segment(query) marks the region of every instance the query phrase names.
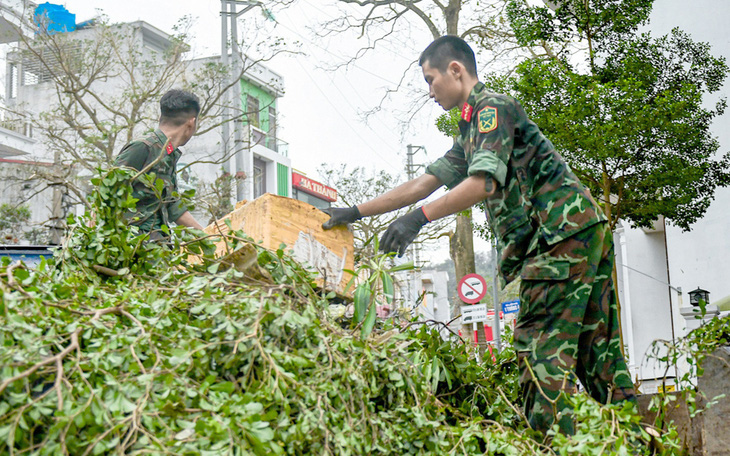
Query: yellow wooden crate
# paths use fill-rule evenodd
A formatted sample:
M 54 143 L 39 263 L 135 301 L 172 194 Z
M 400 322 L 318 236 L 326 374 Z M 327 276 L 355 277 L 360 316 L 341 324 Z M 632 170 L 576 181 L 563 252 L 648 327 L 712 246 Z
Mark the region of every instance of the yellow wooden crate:
M 286 250 L 293 250 L 293 256 L 296 260 L 313 268 L 318 272 L 320 285 L 325 285 L 326 289 L 342 293 L 351 276 L 343 272 L 343 268 L 353 270 L 354 260 L 354 239 L 352 233 L 345 227 L 338 227 L 325 231 L 320 226 L 330 217 L 320 210 L 302 201 L 267 193 L 252 201 L 239 203 L 234 211 L 205 228 L 207 234 L 226 234 L 230 231 L 225 221 L 230 219 L 233 230 L 241 230 L 265 248 L 276 251 L 282 243 L 286 245 Z M 225 242 L 221 241 L 217 247 L 216 255 L 224 255 L 226 251 Z

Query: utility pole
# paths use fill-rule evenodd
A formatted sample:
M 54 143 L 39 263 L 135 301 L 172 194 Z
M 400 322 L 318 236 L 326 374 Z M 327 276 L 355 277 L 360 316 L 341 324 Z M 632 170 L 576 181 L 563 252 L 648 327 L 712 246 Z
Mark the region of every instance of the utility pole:
M 406 171 L 408 180 L 412 180 L 416 177 L 416 173 L 419 169 L 424 168 L 424 164 L 414 164 L 414 156 L 417 152 L 422 151 L 425 153 L 425 147 L 421 146 L 414 146 L 409 144 L 407 147 L 407 160 Z M 420 267 L 420 243 L 414 242 L 409 248 L 413 258 L 414 266 Z
M 222 132 L 221 138 L 222 156 L 223 163 L 222 164 L 224 173 L 230 175 L 231 173 L 229 150 L 229 143 L 230 127 L 228 121 L 231 117 L 229 90 L 225 90 L 222 95 L 222 102 L 223 104 L 221 124 Z M 229 45 L 228 22 L 228 5 L 226 0 L 221 0 L 221 63 L 226 70 L 229 64 Z M 229 84 L 230 79 L 226 73 L 223 82 L 223 88 Z
M 501 305 L 499 297 L 499 262 L 498 251 L 496 247 L 496 239 L 494 239 L 492 247 L 492 254 L 495 266 L 493 271 L 494 275 L 493 282 L 493 304 L 494 310 L 493 331 L 495 346 L 498 354 L 501 350 L 501 338 L 500 317 Z
M 409 180 L 415 178 L 415 174 L 419 169 L 425 166 L 422 164 L 413 164 L 413 157 L 417 152 L 421 151 L 425 151 L 425 147 L 421 146 L 414 146 L 409 144 L 407 147 L 407 165 L 406 169 L 408 178 Z
M 412 311 L 416 313 L 415 306 L 417 305 L 419 293 L 416 289 L 416 277 L 418 273 L 416 268 L 420 268 L 420 253 L 421 247 L 419 242 L 413 242 L 408 249 L 412 258 L 414 266 L 414 269 L 408 271 L 408 296 L 413 299 L 413 306 Z M 424 146 L 414 146 L 409 144 L 407 147 L 407 163 L 406 165 L 407 179 L 411 180 L 416 177 L 416 172 L 425 165 L 422 164 L 414 164 L 414 155 L 420 151 L 425 151 Z
M 227 102 L 224 110 L 223 129 L 223 148 L 224 158 L 229 157 L 228 152 L 229 137 L 230 133 L 228 122 L 233 121 L 233 150 L 235 154 L 236 178 L 236 197 L 238 201 L 252 199 L 252 157 L 243 137 L 242 103 L 240 85 L 240 77 L 243 66 L 242 55 L 239 48 L 237 22 L 237 18 L 257 6 L 263 7 L 263 2 L 259 1 L 237 0 L 221 0 L 222 31 L 221 56 L 223 65 L 228 66 L 229 45 L 227 20 L 230 20 L 230 52 L 233 60 L 231 70 L 234 80 L 231 97 L 225 96 L 223 102 Z M 230 171 L 230 163 L 228 159 L 224 163 L 224 169 Z M 243 5 L 243 9 L 238 12 L 238 5 Z

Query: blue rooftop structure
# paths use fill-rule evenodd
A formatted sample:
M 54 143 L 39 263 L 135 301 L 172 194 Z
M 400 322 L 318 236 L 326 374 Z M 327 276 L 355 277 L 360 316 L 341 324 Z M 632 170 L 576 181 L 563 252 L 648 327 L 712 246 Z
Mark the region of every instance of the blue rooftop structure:
M 37 6 L 34 12 L 35 23 L 39 26 L 38 32 L 45 32 L 51 35 L 58 33 L 76 31 L 75 14 L 70 13 L 64 6 L 47 2 Z

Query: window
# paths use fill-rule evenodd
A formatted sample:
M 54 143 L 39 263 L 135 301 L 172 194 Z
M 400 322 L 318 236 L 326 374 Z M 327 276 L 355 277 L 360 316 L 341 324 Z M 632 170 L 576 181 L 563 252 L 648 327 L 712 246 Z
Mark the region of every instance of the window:
M 18 85 L 19 81 L 18 80 L 19 75 L 18 68 L 17 64 L 11 63 L 10 65 L 8 94 L 9 98 L 16 98 L 18 93 Z
M 259 158 L 254 157 L 253 164 L 253 175 L 254 180 L 253 184 L 254 188 L 254 199 L 259 197 L 266 193 L 266 162 L 265 162 Z
M 251 95 L 247 95 L 247 99 L 246 114 L 248 119 L 248 123 L 256 127 L 260 127 L 260 122 L 259 113 L 260 109 L 259 104 L 259 100 Z
M 40 79 L 38 74 L 33 72 L 29 70 L 24 70 L 23 72 L 23 76 L 22 85 L 27 86 L 35 85 L 39 83 Z
M 292 193 L 293 198 L 304 202 L 316 207 L 320 209 L 326 209 L 331 207 L 331 203 L 315 196 L 311 195 L 296 188 L 293 188 Z

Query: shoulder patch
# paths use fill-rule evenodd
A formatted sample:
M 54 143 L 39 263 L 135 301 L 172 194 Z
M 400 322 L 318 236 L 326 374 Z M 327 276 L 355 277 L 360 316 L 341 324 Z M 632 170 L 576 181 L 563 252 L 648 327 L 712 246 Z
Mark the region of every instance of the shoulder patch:
M 496 107 L 487 106 L 479 111 L 478 116 L 478 129 L 479 133 L 488 133 L 496 129 L 498 125 L 498 111 Z

